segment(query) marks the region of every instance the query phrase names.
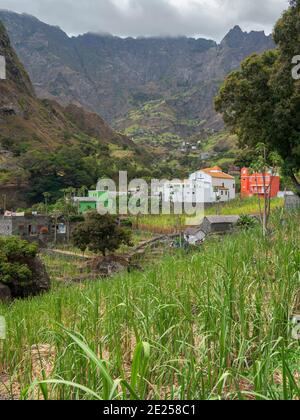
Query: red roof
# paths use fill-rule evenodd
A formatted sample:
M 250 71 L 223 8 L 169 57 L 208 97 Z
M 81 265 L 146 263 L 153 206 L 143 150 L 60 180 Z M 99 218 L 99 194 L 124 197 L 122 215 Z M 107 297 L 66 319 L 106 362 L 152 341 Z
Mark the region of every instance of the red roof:
M 204 172 L 209 175 L 213 178 L 224 179 L 232 180 L 236 179 L 232 176 L 223 172 L 221 168 L 217 166 L 210 168 L 201 169 L 202 172 Z

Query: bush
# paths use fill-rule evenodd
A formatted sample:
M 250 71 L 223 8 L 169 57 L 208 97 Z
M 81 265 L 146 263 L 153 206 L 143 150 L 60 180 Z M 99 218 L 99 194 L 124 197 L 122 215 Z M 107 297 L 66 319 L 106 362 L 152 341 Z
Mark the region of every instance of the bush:
M 23 297 L 37 294 L 42 291 L 50 289 L 50 281 L 42 263 L 37 259 L 38 246 L 35 244 L 31 244 L 16 237 L 0 237 L 0 282 L 10 288 L 13 297 Z
M 248 230 L 255 227 L 257 225 L 258 221 L 257 219 L 248 215 L 241 215 L 238 223 L 238 227 L 239 227 L 245 230 Z
M 0 281 L 6 285 L 11 286 L 15 282 L 22 286 L 29 282 L 30 282 L 32 274 L 28 266 L 24 261 L 29 258 L 34 258 L 37 253 L 37 246 L 34 244 L 30 244 L 15 237 L 9 238 L 0 238 Z

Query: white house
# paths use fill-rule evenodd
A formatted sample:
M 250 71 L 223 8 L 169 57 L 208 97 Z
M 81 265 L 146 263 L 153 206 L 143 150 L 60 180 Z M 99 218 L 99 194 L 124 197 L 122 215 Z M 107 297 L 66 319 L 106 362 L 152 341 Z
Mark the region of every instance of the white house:
M 191 174 L 189 179 L 195 182 L 204 182 L 205 193 L 204 195 L 205 199 L 205 203 L 226 202 L 235 199 L 236 195 L 236 191 L 235 178 L 232 176 L 223 172 L 221 168 L 217 166 L 214 167 L 203 169 Z
M 177 203 L 204 203 L 204 183 L 197 181 L 189 180 L 179 181 L 170 181 L 165 183 L 163 189 L 162 193 L 163 201 Z
M 212 168 L 202 169 L 190 175 L 189 179 L 181 181 L 182 180 L 169 181 L 165 182 L 161 192 L 162 193 L 163 201 L 177 203 L 207 203 L 226 202 L 232 200 L 236 197 L 235 184 L 235 178 L 225 173 L 218 167 L 214 167 Z

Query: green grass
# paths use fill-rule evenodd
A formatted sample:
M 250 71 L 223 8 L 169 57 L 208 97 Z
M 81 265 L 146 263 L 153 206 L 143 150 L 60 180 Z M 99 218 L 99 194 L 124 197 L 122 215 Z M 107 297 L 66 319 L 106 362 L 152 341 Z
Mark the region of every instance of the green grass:
M 186 223 L 186 219 L 184 215 L 176 216 L 178 215 L 147 215 L 139 217 L 138 224 L 142 229 L 148 229 L 151 231 L 158 233 L 170 233 L 178 231 L 179 227 L 184 227 Z M 223 215 L 232 215 L 259 214 L 259 207 L 258 200 L 255 196 L 250 198 L 242 199 L 238 198 L 227 203 L 221 203 L 205 209 L 205 215 L 214 215 L 218 214 Z M 276 198 L 271 200 L 271 206 L 272 210 L 283 207 L 284 201 L 285 200 Z M 137 218 L 132 218 L 135 223 Z
M 242 199 L 238 198 L 227 203 L 220 205 L 220 215 L 230 215 L 259 214 L 259 205 L 257 197 L 246 198 Z M 282 208 L 284 204 L 284 200 L 279 198 L 274 198 L 271 202 L 271 207 L 273 211 L 277 208 Z M 206 210 L 206 214 L 211 215 L 216 214 L 217 210 L 215 206 Z M 263 207 L 263 199 L 262 201 L 262 209 Z
M 34 344 L 52 344 L 56 355 L 52 373 L 47 377 L 53 382 L 40 385 L 38 397 L 63 399 L 132 398 L 166 399 L 170 398 L 185 399 L 295 399 L 300 397 L 299 380 L 300 343 L 292 340 L 289 329 L 289 316 L 293 313 L 295 300 L 300 288 L 300 214 L 293 215 L 281 223 L 281 214 L 273 215 L 273 234 L 267 243 L 262 237 L 259 228 L 208 242 L 197 252 L 167 256 L 143 271 L 124 275 L 105 281 L 88 282 L 83 285 L 61 288 L 41 297 L 16 302 L 9 306 L 0 305 L 0 314 L 6 316 L 9 334 L 4 342 L 0 361 L 4 369 L 10 373 L 13 382 L 18 381 L 24 390 L 33 380 L 27 350 Z M 30 398 L 32 394 L 23 394 L 23 398 Z

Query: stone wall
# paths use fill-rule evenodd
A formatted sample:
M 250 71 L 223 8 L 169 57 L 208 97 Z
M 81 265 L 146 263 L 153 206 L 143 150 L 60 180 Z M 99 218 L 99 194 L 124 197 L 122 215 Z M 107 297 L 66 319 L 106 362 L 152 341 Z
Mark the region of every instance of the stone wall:
M 25 217 L 13 217 L 12 220 L 12 229 L 13 235 L 20 236 L 26 238 L 31 236 L 29 226 L 34 227 L 36 230 L 36 234 L 32 236 L 38 236 L 39 232 L 39 230 L 43 227 L 47 227 L 48 231 L 51 232 L 51 223 L 49 217 L 45 216 L 27 216 L 29 217 L 23 216 Z
M 12 234 L 12 223 L 11 219 L 1 217 L 0 220 L 0 236 L 11 236 Z

